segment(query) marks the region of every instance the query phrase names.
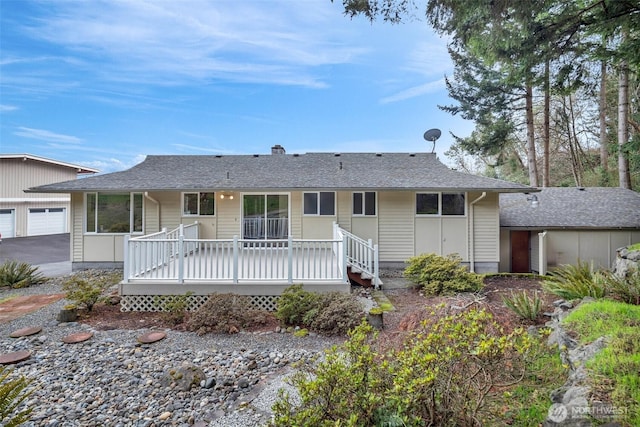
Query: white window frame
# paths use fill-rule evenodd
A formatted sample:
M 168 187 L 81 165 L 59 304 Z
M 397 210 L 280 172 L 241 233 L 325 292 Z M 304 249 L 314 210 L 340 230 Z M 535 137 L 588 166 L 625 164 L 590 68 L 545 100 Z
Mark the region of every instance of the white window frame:
M 190 192 L 181 192 L 181 217 L 189 217 L 202 216 L 211 217 L 216 215 L 217 202 L 216 201 L 216 192 L 212 191 L 194 191 Z M 214 205 L 212 214 L 202 214 L 200 211 L 200 200 L 201 194 L 205 194 L 207 193 L 213 194 L 213 201 Z M 185 196 L 188 194 L 196 194 L 198 199 L 197 208 L 197 213 L 185 213 Z
M 143 235 L 145 228 L 145 211 L 144 194 L 140 192 L 87 192 L 83 196 L 83 228 L 84 234 L 93 235 Z M 98 232 L 98 202 L 100 194 L 129 194 L 129 232 L 106 232 L 102 233 Z M 87 211 L 87 196 L 92 193 L 95 197 L 94 217 L 93 219 L 95 231 L 87 231 L 88 222 Z M 142 205 L 141 218 L 142 222 L 140 231 L 132 231 L 134 227 L 134 223 L 135 207 L 134 203 L 136 194 L 140 196 L 142 201 Z
M 335 191 L 305 191 L 302 198 L 303 202 L 302 211 L 304 216 L 316 216 L 331 217 L 335 217 L 337 209 L 336 204 L 337 199 Z M 321 213 L 322 211 L 321 198 L 321 193 L 328 193 L 333 194 L 333 214 L 325 214 Z M 306 213 L 305 196 L 307 194 L 315 194 L 317 203 L 316 204 L 316 213 Z
M 415 215 L 418 217 L 456 217 L 461 218 L 467 216 L 467 202 L 468 196 L 467 192 L 430 192 L 415 192 L 414 204 L 415 202 L 414 209 Z M 443 202 L 443 195 L 464 195 L 464 213 L 459 215 L 447 214 L 442 214 Z M 419 194 L 424 194 L 428 195 L 437 194 L 438 196 L 438 212 L 433 214 L 422 214 L 417 212 L 417 198 Z
M 378 195 L 376 191 L 352 191 L 351 206 L 352 216 L 357 217 L 376 217 L 378 213 Z M 367 214 L 366 211 L 367 204 L 366 203 L 366 193 L 373 193 L 375 198 L 374 203 L 374 214 Z M 355 194 L 362 194 L 362 213 L 354 213 Z

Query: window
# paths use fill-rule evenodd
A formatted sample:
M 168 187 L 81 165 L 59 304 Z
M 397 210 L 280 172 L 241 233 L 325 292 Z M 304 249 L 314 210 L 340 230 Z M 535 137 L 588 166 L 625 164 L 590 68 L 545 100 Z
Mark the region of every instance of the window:
M 91 233 L 141 233 L 143 230 L 143 198 L 141 193 L 125 193 L 121 194 L 103 193 L 87 193 L 85 198 L 86 202 L 86 232 Z
M 416 193 L 416 215 L 431 215 L 454 216 L 465 216 L 465 193 Z
M 416 196 L 416 214 L 421 215 L 435 215 L 439 214 L 439 194 L 435 193 L 430 193 L 424 194 L 419 192 Z
M 376 192 L 353 192 L 353 215 L 357 215 L 376 216 Z
M 211 192 L 195 192 L 193 193 L 183 193 L 183 215 L 186 216 L 209 215 L 214 215 L 214 211 L 215 193 Z
M 442 193 L 442 215 L 454 215 L 461 216 L 465 215 L 465 195 L 461 193 L 456 193 L 450 194 Z
M 303 194 L 304 207 L 303 210 L 305 215 L 312 215 L 331 216 L 335 215 L 335 192 L 307 192 Z

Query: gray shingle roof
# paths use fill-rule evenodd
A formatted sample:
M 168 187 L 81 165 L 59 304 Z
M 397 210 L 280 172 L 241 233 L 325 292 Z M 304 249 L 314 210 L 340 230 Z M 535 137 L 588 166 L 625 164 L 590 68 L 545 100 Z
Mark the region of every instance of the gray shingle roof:
M 522 194 L 500 194 L 500 226 L 505 227 L 519 227 L 547 229 L 556 228 L 589 228 L 612 229 L 629 228 L 640 229 L 640 193 L 620 188 L 611 188 L 589 187 L 583 189 L 573 188 L 543 188 L 540 193 L 536 193 L 540 205 L 536 208 L 532 208 L 527 200 L 527 196 Z
M 311 189 L 377 190 L 390 189 L 455 190 L 473 190 L 503 192 L 522 192 L 532 188 L 519 184 L 453 171 L 438 160 L 435 154 L 421 153 L 414 154 L 404 153 L 308 153 L 298 155 L 292 154 L 244 155 L 216 156 L 158 155 L 149 156 L 141 163 L 128 170 L 34 188 L 29 191 L 48 192 L 111 191 L 223 190 L 280 190 Z

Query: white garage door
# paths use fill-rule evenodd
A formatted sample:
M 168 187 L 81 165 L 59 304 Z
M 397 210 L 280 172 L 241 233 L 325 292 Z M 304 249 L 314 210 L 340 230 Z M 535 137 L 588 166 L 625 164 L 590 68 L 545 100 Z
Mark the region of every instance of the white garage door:
M 15 209 L 0 209 L 0 233 L 3 238 L 10 238 L 15 237 Z
M 67 233 L 66 208 L 30 208 L 28 215 L 28 223 L 27 236 Z

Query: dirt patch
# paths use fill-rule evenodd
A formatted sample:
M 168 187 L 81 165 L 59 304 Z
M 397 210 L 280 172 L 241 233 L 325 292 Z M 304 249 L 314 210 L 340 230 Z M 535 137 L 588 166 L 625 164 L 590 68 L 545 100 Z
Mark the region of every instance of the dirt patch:
M 491 313 L 498 322 L 508 330 L 518 326 L 526 326 L 536 324 L 543 324 L 547 319 L 542 315 L 534 322 L 525 322 L 503 304 L 503 297 L 509 297 L 512 293 L 525 291 L 530 295 L 538 294 L 543 301 L 542 312 L 553 311 L 553 302 L 557 297 L 546 294 L 542 291 L 539 279 L 531 277 L 509 276 L 494 276 L 486 279 L 484 288 L 478 293 L 461 294 L 452 296 L 426 296 L 417 288 L 397 289 L 384 292 L 395 307 L 395 311 L 389 312 L 384 314 L 385 333 L 392 334 L 414 329 L 425 316 L 427 307 L 433 307 L 443 304 L 451 311 L 458 311 L 471 308 L 484 309 Z
M 382 334 L 393 341 L 395 335 L 401 335 L 407 331 L 414 328 L 425 315 L 427 307 L 433 307 L 439 304 L 444 304 L 454 310 L 474 307 L 483 308 L 492 313 L 498 322 L 508 330 L 516 326 L 544 323 L 547 319 L 542 316 L 535 322 L 528 323 L 521 320 L 502 303 L 502 296 L 509 296 L 512 292 L 525 291 L 531 294 L 537 291 L 544 302 L 543 311 L 553 311 L 552 302 L 557 298 L 543 293 L 538 279 L 529 277 L 505 276 L 496 276 L 485 279 L 485 288 L 480 293 L 440 297 L 428 297 L 423 295 L 418 288 L 412 287 L 387 290 L 385 294 L 394 306 L 395 310 L 384 314 L 384 328 Z M 118 305 L 106 305 L 101 303 L 95 305 L 92 312 L 81 312 L 79 321 L 90 325 L 99 330 L 120 329 L 164 329 L 185 330 L 185 324 L 175 325 L 170 323 L 161 312 L 121 312 Z M 270 317 L 265 324 L 249 328 L 251 332 L 272 331 L 280 324 L 275 317 Z
M 0 304 L 0 323 L 6 323 L 22 316 L 36 311 L 45 306 L 64 298 L 64 294 L 52 294 L 44 295 L 39 295 L 17 296 L 1 303 Z

